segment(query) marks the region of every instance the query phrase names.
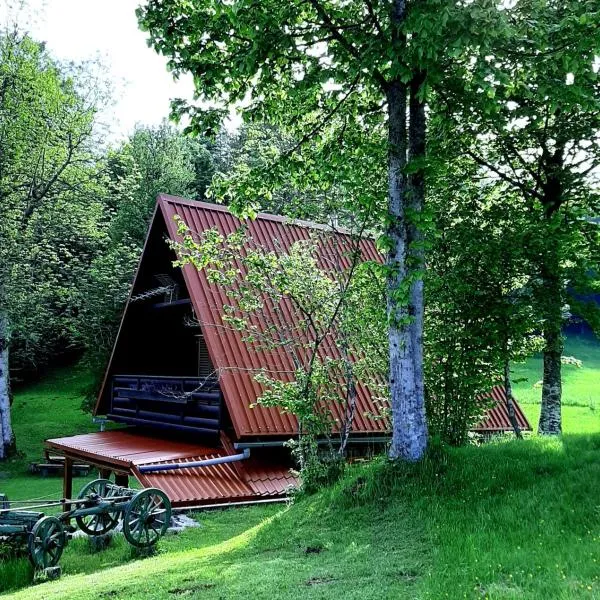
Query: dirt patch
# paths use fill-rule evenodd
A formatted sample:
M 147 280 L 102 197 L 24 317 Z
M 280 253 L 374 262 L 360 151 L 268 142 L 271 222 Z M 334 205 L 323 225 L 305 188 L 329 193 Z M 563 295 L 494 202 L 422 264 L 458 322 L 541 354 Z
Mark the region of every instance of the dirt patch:
M 323 544 L 317 543 L 308 546 L 304 548 L 304 553 L 307 554 L 318 554 L 322 552 L 325 548 Z
M 404 570 L 400 570 L 398 574 L 399 578 L 407 582 L 411 583 L 415 581 L 419 578 L 420 574 L 415 570 L 409 569 Z
M 319 585 L 330 583 L 338 579 L 332 576 L 324 575 L 326 576 L 317 576 L 309 578 L 305 583 L 306 586 L 310 586 Z
M 210 589 L 216 587 L 216 583 L 207 582 L 202 583 L 196 583 L 192 585 L 173 588 L 168 590 L 168 593 L 172 595 L 181 597 L 190 595 L 198 591 Z
M 109 591 L 101 592 L 98 597 L 101 599 L 106 599 L 117 598 L 121 592 L 123 590 L 107 590 Z

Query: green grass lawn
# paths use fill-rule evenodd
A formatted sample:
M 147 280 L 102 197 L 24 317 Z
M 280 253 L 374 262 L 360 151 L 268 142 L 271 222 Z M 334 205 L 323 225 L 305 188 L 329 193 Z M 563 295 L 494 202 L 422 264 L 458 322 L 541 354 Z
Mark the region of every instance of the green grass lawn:
M 43 478 L 29 474 L 29 464 L 34 461 L 39 462 L 43 455 L 43 441 L 50 438 L 59 437 L 98 430 L 98 425 L 94 424 L 90 412 L 84 412 L 81 407 L 84 391 L 91 383 L 91 377 L 87 371 L 79 367 L 58 370 L 42 381 L 24 388 L 16 390 L 12 410 L 13 424 L 19 452 L 17 457 L 5 463 L 0 463 L 0 491 L 5 493 L 13 500 L 40 498 L 44 496 L 62 497 L 62 477 Z M 75 478 L 74 489 L 78 489 L 89 479 Z
M 438 599 L 442 598 L 541 599 L 600 598 L 600 423 L 595 407 L 595 387 L 600 379 L 600 358 L 575 339 L 579 352 L 570 351 L 585 364 L 578 372 L 565 368 L 564 436 L 559 441 L 532 436 L 523 441 L 504 439 L 485 445 L 446 450 L 434 449 L 434 455 L 416 467 L 393 468 L 384 461 L 354 465 L 338 485 L 287 507 L 275 505 L 196 514 L 202 526 L 161 540 L 156 557 L 138 558 L 119 535 L 109 549 L 94 554 L 85 539 L 73 540 L 62 557 L 63 577 L 58 581 L 28 587 L 32 574 L 25 558 L 0 563 L 0 589 L 14 599 L 161 599 L 166 598 L 233 599 Z M 52 407 L 61 406 L 60 420 L 70 409 L 74 412 L 60 436 L 92 428 L 87 415 L 78 413 L 78 373 L 64 389 L 58 379 L 20 392 L 16 401 L 15 419 L 19 436 L 27 405 L 18 405 L 24 397 L 40 411 L 48 410 L 45 394 L 54 397 Z M 39 443 L 32 438 L 25 458 L 12 464 L 8 479 L 0 480 L 0 490 L 12 485 L 14 497 L 26 497 L 60 487 L 60 479 L 44 480 L 23 474 L 27 459 L 39 456 Z M 542 377 L 538 358 L 518 368 L 530 374 L 532 382 L 519 384 L 518 397 L 526 399 L 522 406 L 535 427 L 539 413 L 532 385 Z M 55 433 L 57 412 L 44 417 Z M 47 436 L 45 428 L 41 426 L 30 435 Z
M 563 395 L 562 405 L 563 421 L 563 432 L 568 433 L 591 433 L 600 430 L 600 343 L 593 338 L 579 336 L 571 336 L 566 338 L 564 355 L 574 357 L 583 362 L 581 367 L 568 364 L 562 365 Z M 539 418 L 539 409 L 541 398 L 541 386 L 537 385 L 541 380 L 543 371 L 541 358 L 538 356 L 528 359 L 525 363 L 513 365 L 514 393 L 535 431 Z

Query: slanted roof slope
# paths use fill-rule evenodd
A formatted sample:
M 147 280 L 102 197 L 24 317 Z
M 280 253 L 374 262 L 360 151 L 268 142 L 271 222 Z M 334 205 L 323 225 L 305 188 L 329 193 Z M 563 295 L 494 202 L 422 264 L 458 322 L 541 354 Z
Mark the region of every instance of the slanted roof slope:
M 293 415 L 282 413 L 279 409 L 253 406 L 264 390 L 255 380 L 256 373 L 262 368 L 279 373 L 278 378 L 291 380 L 295 369 L 291 354 L 282 347 L 268 352 L 245 342 L 243 332 L 234 330 L 223 321 L 223 306 L 233 302 L 224 288 L 208 281 L 206 273 L 188 264 L 182 270 L 197 317 L 201 324 L 212 363 L 218 372 L 222 391 L 237 437 L 294 435 L 297 431 L 297 421 Z M 260 213 L 256 219 L 242 222 L 224 207 L 198 202 L 191 202 L 162 194 L 158 201 L 172 241 L 178 239 L 175 215 L 179 216 L 194 233 L 216 227 L 224 236 L 233 233 L 243 224 L 248 228 L 248 235 L 266 250 L 287 250 L 297 241 L 308 240 L 314 229 L 313 224 Z M 377 414 L 378 410 L 365 386 L 360 384 L 358 388 L 357 407 L 353 430 L 362 433 L 375 433 L 387 430 L 388 425 L 385 420 L 369 418 L 368 414 Z M 364 239 L 360 246 L 363 260 L 383 260 L 372 241 Z M 278 323 L 281 318 L 279 314 L 272 312 L 261 316 L 269 324 Z M 337 359 L 335 345 L 323 345 L 323 353 Z M 339 262 L 344 269 L 350 267 L 350 259 L 342 254 Z M 331 247 L 329 251 L 342 253 L 340 248 Z

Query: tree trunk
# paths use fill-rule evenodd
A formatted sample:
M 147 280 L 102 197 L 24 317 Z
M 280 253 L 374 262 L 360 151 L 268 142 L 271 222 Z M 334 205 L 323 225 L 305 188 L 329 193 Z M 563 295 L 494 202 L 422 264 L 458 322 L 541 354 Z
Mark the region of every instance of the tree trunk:
M 412 329 L 416 384 L 419 398 L 424 398 L 423 332 L 424 328 L 424 285 L 422 273 L 425 267 L 423 240 L 423 233 L 421 229 L 420 218 L 425 202 L 425 178 L 422 164 L 415 165 L 413 161 L 423 161 L 425 157 L 426 145 L 426 126 L 425 105 L 423 100 L 419 98 L 419 92 L 425 80 L 425 72 L 417 72 L 410 83 L 409 92 L 409 136 L 408 157 L 409 163 L 413 163 L 413 168 L 408 176 L 408 207 L 410 211 L 407 223 L 411 268 L 417 273 L 411 289 L 411 306 L 414 312 L 414 323 Z
M 567 175 L 564 170 L 565 150 L 566 145 L 564 140 L 557 140 L 554 151 L 544 150 L 542 166 L 545 178 L 542 201 L 545 211 L 545 224 L 548 229 L 547 239 L 551 240 L 543 258 L 541 266 L 541 303 L 544 322 L 543 329 L 544 344 L 543 355 L 543 371 L 542 404 L 537 434 L 556 435 L 562 434 L 561 411 L 562 390 L 561 373 L 561 361 L 563 349 L 562 327 L 563 321 L 564 289 L 560 265 L 561 221 L 559 210 L 565 201 L 563 181 Z
M 562 431 L 561 416 L 561 398 L 562 394 L 561 371 L 561 361 L 563 346 L 563 341 L 560 323 L 546 323 L 543 333 L 545 342 L 543 353 L 543 374 L 542 401 L 538 433 L 548 435 L 560 435 Z
M 555 248 L 551 248 L 550 255 L 542 267 L 542 285 L 544 297 L 544 318 L 543 335 L 545 344 L 543 351 L 543 372 L 542 401 L 538 433 L 548 435 L 558 435 L 562 434 L 561 411 L 562 385 L 561 380 L 561 360 L 563 349 L 562 325 L 563 289 L 559 272 L 559 259 Z
M 423 456 L 427 443 L 427 435 L 422 378 L 418 363 L 419 345 L 422 338 L 422 321 L 418 316 L 422 308 L 422 288 L 412 280 L 412 272 L 409 268 L 410 228 L 407 217 L 407 188 L 405 170 L 407 159 L 407 129 L 406 125 L 407 85 L 398 80 L 390 83 L 387 95 L 389 116 L 388 128 L 389 224 L 387 233 L 391 246 L 388 256 L 387 300 L 390 371 L 389 377 L 392 415 L 392 440 L 389 454 L 390 458 L 417 461 Z M 410 283 L 408 293 L 404 292 L 407 276 Z M 404 2 L 395 2 L 403 6 Z
M 504 385 L 505 389 L 507 413 L 515 435 L 519 439 L 523 438 L 516 416 L 514 405 L 514 397 L 512 391 L 512 387 L 510 375 L 510 369 L 509 360 L 506 358 L 504 368 Z
M 340 457 L 346 457 L 347 447 L 350 434 L 352 430 L 353 423 L 356 410 L 357 392 L 353 366 L 349 353 L 349 349 L 345 335 L 341 332 L 342 340 L 341 348 L 346 382 L 346 400 L 344 408 L 344 419 L 340 434 L 340 445 L 338 453 Z
M 9 363 L 9 321 L 5 314 L 0 313 L 0 460 L 5 459 L 13 453 L 15 448 L 15 440 L 11 423 L 11 401 L 10 386 Z

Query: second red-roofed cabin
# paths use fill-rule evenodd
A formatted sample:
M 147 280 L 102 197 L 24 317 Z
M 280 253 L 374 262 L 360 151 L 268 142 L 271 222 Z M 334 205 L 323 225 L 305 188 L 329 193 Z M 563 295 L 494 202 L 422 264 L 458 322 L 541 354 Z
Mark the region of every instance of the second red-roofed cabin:
M 129 476 L 135 476 L 143 486 L 162 488 L 176 507 L 282 499 L 297 482 L 290 472 L 291 458 L 283 443 L 298 433 L 296 418 L 275 408 L 254 405 L 262 390 L 254 376 L 263 367 L 284 372 L 294 372 L 292 359 L 283 348 L 274 353 L 249 348 L 241 333 L 223 324 L 223 306 L 229 302 L 225 290 L 208 280 L 205 273 L 190 265 L 174 268 L 175 255 L 166 240 L 178 241 L 176 214 L 194 233 L 216 228 L 225 235 L 236 231 L 242 223 L 224 207 L 160 194 L 132 288 L 94 413 L 127 427 L 46 441 L 49 448 L 65 454 L 65 497 L 70 497 L 70 463 L 84 460 L 97 466 L 105 477 L 114 472 L 116 481 L 124 483 Z M 286 249 L 298 240 L 308 240 L 317 225 L 261 213 L 256 219 L 245 223 L 250 236 L 267 249 Z M 389 437 L 389 421 L 370 416 L 378 413 L 368 388 L 358 383 L 356 415 L 350 440 L 351 444 L 382 446 Z M 494 387 L 489 394 L 494 403 L 475 430 L 481 433 L 511 431 L 502 387 Z M 362 260 L 383 260 L 372 240 L 361 241 Z M 531 429 L 518 405 L 514 406 L 520 428 Z

